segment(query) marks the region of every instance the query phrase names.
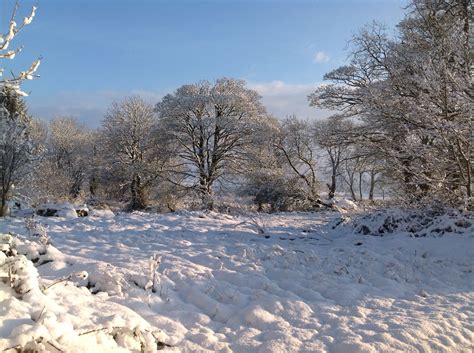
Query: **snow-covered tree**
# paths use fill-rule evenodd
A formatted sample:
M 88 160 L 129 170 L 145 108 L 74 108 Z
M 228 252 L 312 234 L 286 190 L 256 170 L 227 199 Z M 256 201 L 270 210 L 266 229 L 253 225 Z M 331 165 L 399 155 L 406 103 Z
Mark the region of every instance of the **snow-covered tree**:
M 48 125 L 48 134 L 45 145 L 45 150 L 41 166 L 36 174 L 35 183 L 36 187 L 43 198 L 63 199 L 74 200 L 84 191 L 91 169 L 91 161 L 93 153 L 93 132 L 89 129 L 79 123 L 76 119 L 68 117 L 59 117 L 50 121 Z
M 240 193 L 245 196 L 251 196 L 259 211 L 263 211 L 268 206 L 270 211 L 284 211 L 308 208 L 305 190 L 305 186 L 289 167 L 283 154 L 274 148 L 277 137 L 281 128 L 280 121 L 274 118 L 269 118 L 265 127 L 258 136 L 260 143 L 257 148 L 252 149 L 252 157 L 246 167 Z
M 172 171 L 180 177 L 175 182 L 180 186 L 198 191 L 204 205 L 209 208 L 213 208 L 213 187 L 216 182 L 224 182 L 225 176 L 240 173 L 249 160 L 249 151 L 256 142 L 256 132 L 266 116 L 265 110 L 260 101 L 260 96 L 254 91 L 246 88 L 244 81 L 224 78 L 212 83 L 206 81 L 182 86 L 173 93 L 166 96 L 155 106 L 160 122 L 159 135 L 166 136 L 168 147 L 179 158 Z
M 369 149 L 363 144 L 355 142 L 349 145 L 346 153 L 346 157 L 341 163 L 341 173 L 339 178 L 343 184 L 347 186 L 353 200 L 355 201 L 364 199 L 364 192 L 368 193 L 367 200 L 374 201 L 376 186 L 381 185 L 384 180 L 384 173 L 387 169 L 383 160 L 380 160 L 377 151 L 372 149 Z
M 0 171 L 1 183 L 1 193 L 0 216 L 5 215 L 7 201 L 11 195 L 12 189 L 15 183 L 21 180 L 27 173 L 27 167 L 34 151 L 30 136 L 32 123 L 26 112 L 26 108 L 24 104 L 18 96 L 27 95 L 20 88 L 20 83 L 24 80 L 29 80 L 33 79 L 40 63 L 39 60 L 34 61 L 28 69 L 10 77 L 5 77 L 3 63 L 7 60 L 13 60 L 22 48 L 11 49 L 10 45 L 12 41 L 23 28 L 31 23 L 36 11 L 36 7 L 33 7 L 30 14 L 24 18 L 21 24 L 17 24 L 16 19 L 17 11 L 19 7 L 18 3 L 15 3 L 6 32 L 0 35 L 0 149 L 1 167 Z
M 245 181 L 240 191 L 244 195 L 253 197 L 253 201 L 257 206 L 257 211 L 264 211 L 267 204 L 270 212 L 281 211 L 306 210 L 313 207 L 307 198 L 305 185 L 302 183 L 300 178 L 293 173 L 290 173 L 288 169 L 279 164 L 268 164 L 263 168 L 252 169 L 247 173 Z M 270 162 L 267 158 L 258 161 L 269 163 Z
M 25 17 L 19 24 L 16 18 L 19 7 L 18 1 L 16 1 L 12 11 L 6 32 L 0 35 L 0 60 L 13 60 L 17 54 L 21 52 L 22 47 L 15 48 L 11 48 L 11 44 L 21 30 L 32 22 L 37 8 L 33 6 L 29 15 Z M 0 66 L 0 87 L 7 87 L 13 90 L 18 95 L 23 96 L 27 95 L 20 87 L 21 82 L 25 80 L 31 80 L 36 76 L 36 72 L 40 64 L 40 59 L 38 59 L 33 62 L 29 68 L 24 71 L 22 71 L 18 74 L 13 74 L 9 77 L 4 76 L 5 69 L 1 63 Z
M 341 166 L 344 161 L 350 158 L 350 135 L 353 129 L 353 125 L 350 120 L 344 120 L 339 117 L 332 117 L 327 119 L 315 121 L 313 126 L 314 132 L 314 137 L 317 144 L 325 153 L 326 160 L 330 171 L 330 183 L 327 183 L 328 189 L 328 198 L 330 199 L 334 198 L 337 187 L 337 180 L 341 173 Z
M 4 216 L 7 211 L 7 201 L 11 198 L 13 190 L 16 184 L 22 181 L 31 171 L 31 162 L 35 159 L 38 149 L 31 136 L 34 125 L 32 119 L 28 114 L 25 104 L 14 90 L 10 88 L 4 87 L 0 93 L 0 188 L 0 216 Z
M 161 136 L 157 136 L 154 132 L 157 122 L 157 117 L 152 106 L 139 97 L 129 97 L 119 102 L 113 103 L 102 123 L 99 148 L 104 160 L 105 167 L 104 173 L 109 175 L 111 179 L 119 183 L 119 188 L 126 191 L 129 201 L 129 210 L 135 210 L 144 209 L 148 203 L 148 190 L 156 181 L 163 169 L 168 157 L 160 144 Z
M 281 128 L 274 142 L 274 147 L 284 158 L 293 174 L 304 183 L 306 191 L 306 196 L 308 200 L 314 207 L 318 207 L 321 202 L 319 194 L 319 190 L 320 184 L 317 171 L 317 149 L 318 149 L 312 127 L 310 122 L 293 117 L 286 118 L 282 123 Z
M 437 200 L 444 203 L 461 204 L 472 198 L 472 165 L 470 160 L 472 101 L 470 31 L 469 17 L 473 13 L 469 0 L 412 0 L 407 17 L 398 25 L 399 33 L 398 38 L 390 38 L 382 26 L 374 25 L 363 30 L 353 40 L 353 49 L 350 63 L 325 75 L 333 83 L 321 87 L 309 97 L 312 105 L 341 111 L 341 115 L 348 117 L 358 117 L 363 126 L 358 130 L 367 147 L 376 150 L 390 172 L 385 173 L 398 183 L 407 201 Z

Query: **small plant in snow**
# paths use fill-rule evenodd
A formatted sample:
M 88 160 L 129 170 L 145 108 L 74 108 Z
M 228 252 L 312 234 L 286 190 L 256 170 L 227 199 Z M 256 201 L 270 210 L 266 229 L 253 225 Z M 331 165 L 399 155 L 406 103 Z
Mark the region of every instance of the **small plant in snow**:
M 51 339 L 49 340 L 44 338 L 40 336 L 28 342 L 23 345 L 18 345 L 5 349 L 4 351 L 10 352 L 29 353 L 42 352 L 61 353 L 65 351 L 58 347 L 61 347 L 58 343 Z
M 151 287 L 151 292 L 154 293 L 156 292 L 156 286 L 159 281 L 158 270 L 159 267 L 161 263 L 161 257 L 156 254 L 150 257 L 148 266 L 149 271 L 148 276 L 148 280 L 145 286 L 145 290 L 150 289 Z
M 57 284 L 68 281 L 79 280 L 84 280 L 88 278 L 88 273 L 85 271 L 82 271 L 78 272 L 74 272 L 67 276 L 57 280 L 45 288 L 45 290 L 46 290 Z
M 28 231 L 29 236 L 32 238 L 37 240 L 40 244 L 45 245 L 45 246 L 49 244 L 49 239 L 50 239 L 47 233 L 47 226 L 43 224 L 38 221 L 33 217 L 32 217 L 25 220 L 25 226 Z
M 15 245 L 14 238 L 9 234 L 0 234 L 0 280 L 9 285 L 20 297 L 31 291 L 40 290 L 40 285 L 38 272 L 31 261 L 24 255 L 18 255 Z
M 165 348 L 166 347 L 171 347 L 171 345 L 163 342 L 156 336 L 154 332 L 136 327 L 132 329 L 125 327 L 118 326 L 116 327 L 98 328 L 81 333 L 79 336 L 81 336 L 103 332 L 111 335 L 118 344 L 125 347 L 129 346 L 131 342 L 140 345 L 140 353 L 152 353 Z
M 0 234 L 0 252 L 4 254 L 4 256 L 0 255 L 1 257 L 0 258 L 3 258 L 9 256 L 13 256 L 17 254 L 16 250 L 14 246 L 13 239 L 12 235 L 8 234 Z M 0 264 L 1 266 L 1 261 Z
M 267 233 L 267 228 L 265 220 L 261 217 L 257 215 L 253 215 L 249 217 L 249 223 L 251 223 L 256 229 L 258 234 L 259 234 L 263 235 Z
M 17 294 L 21 296 L 29 292 L 40 288 L 39 283 L 38 273 L 32 262 L 27 259 L 24 255 L 16 255 L 14 256 L 8 257 L 2 267 L 5 266 L 7 270 L 8 274 L 8 281 L 10 286 Z
M 260 216 L 258 214 L 252 215 L 246 215 L 242 213 L 242 216 L 246 217 L 249 220 L 244 220 L 244 221 L 236 225 L 236 227 L 247 223 L 255 227 L 256 229 L 256 233 L 262 235 L 266 234 L 267 232 L 267 228 L 265 220 Z

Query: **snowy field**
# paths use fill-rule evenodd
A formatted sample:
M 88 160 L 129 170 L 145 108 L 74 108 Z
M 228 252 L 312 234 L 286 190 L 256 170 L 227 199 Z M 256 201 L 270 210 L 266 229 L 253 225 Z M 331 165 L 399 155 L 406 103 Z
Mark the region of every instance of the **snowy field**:
M 45 248 L 28 236 L 22 218 L 1 220 L 0 232 L 20 234 L 14 242 L 18 251 L 34 261 L 44 287 L 52 286 L 42 292 L 33 290 L 16 299 L 11 288 L 0 282 L 0 350 L 25 344 L 33 339 L 54 342 L 51 351 L 78 352 L 141 352 L 136 337 L 140 329 L 140 341 L 149 342 L 153 336 L 160 344 L 142 344 L 142 349 L 178 352 L 323 352 L 340 353 L 363 352 L 473 352 L 473 226 L 464 224 L 443 235 L 437 232 L 425 237 L 410 237 L 408 232 L 393 232 L 383 237 L 357 234 L 350 225 L 338 225 L 340 214 L 335 212 L 274 214 L 251 217 L 199 212 L 179 212 L 163 215 L 141 213 L 121 214 L 114 217 L 54 218 L 38 218 L 47 225 L 52 246 Z M 150 287 L 150 258 L 155 255 L 161 256 L 153 292 Z M 55 282 L 79 271 L 70 281 Z M 88 277 L 82 280 L 80 271 L 87 271 Z

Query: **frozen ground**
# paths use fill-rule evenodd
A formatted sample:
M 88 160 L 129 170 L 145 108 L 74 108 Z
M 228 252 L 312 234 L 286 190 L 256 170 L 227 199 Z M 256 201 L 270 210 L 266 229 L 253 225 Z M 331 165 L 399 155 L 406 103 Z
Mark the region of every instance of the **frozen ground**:
M 350 226 L 331 227 L 337 223 L 338 213 L 296 213 L 265 215 L 253 218 L 212 213 L 183 212 L 168 215 L 121 214 L 113 218 L 43 218 L 54 246 L 42 258 L 52 260 L 36 267 L 45 286 L 74 272 L 88 271 L 88 279 L 58 283 L 45 292 L 40 299 L 26 296 L 23 300 L 15 299 L 7 286 L 0 283 L 0 348 L 10 347 L 40 335 L 52 337 L 67 352 L 110 351 L 128 351 L 132 345 L 97 332 L 86 333 L 97 328 L 123 326 L 143 328 L 144 332 L 154 331 L 161 341 L 169 345 L 164 351 L 190 352 L 473 352 L 473 268 L 474 248 L 473 227 L 461 227 L 460 233 L 414 238 L 403 232 L 394 232 L 383 237 L 355 234 Z M 155 253 L 161 256 L 155 293 L 146 288 L 150 259 Z M 11 219 L 0 224 L 0 231 L 26 234 L 23 220 Z M 33 259 L 39 246 L 21 237 L 17 247 Z

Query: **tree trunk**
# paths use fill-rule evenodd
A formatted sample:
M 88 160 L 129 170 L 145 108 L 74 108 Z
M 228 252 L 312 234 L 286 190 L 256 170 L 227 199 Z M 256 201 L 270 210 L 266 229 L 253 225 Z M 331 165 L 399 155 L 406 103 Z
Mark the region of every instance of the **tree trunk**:
M 471 167 L 470 162 L 467 169 L 467 175 L 466 194 L 468 200 L 467 203 L 467 209 L 470 210 L 474 210 L 474 200 L 472 196 L 472 189 L 471 191 L 472 186 Z
M 333 169 L 331 177 L 331 182 L 330 186 L 328 183 L 329 192 L 328 195 L 328 199 L 333 199 L 335 195 L 336 187 L 336 170 Z
M 69 191 L 69 194 L 72 199 L 76 199 L 79 195 L 81 191 L 82 181 L 75 179 Z
M 357 201 L 357 199 L 354 188 L 354 176 L 355 172 L 347 167 L 347 163 L 346 166 L 346 171 L 349 179 L 347 182 L 348 185 L 350 190 L 351 196 L 353 201 Z
M 359 172 L 359 192 L 360 200 L 363 200 L 362 181 L 363 179 L 363 175 L 364 173 L 363 172 Z
M 375 177 L 377 173 L 373 170 L 371 170 L 370 177 L 370 183 L 369 196 L 369 200 L 372 201 L 373 201 L 374 197 L 375 182 Z
M 214 210 L 214 202 L 212 194 L 212 192 L 213 191 L 205 189 L 207 190 L 203 190 L 201 196 L 202 205 L 208 210 Z
M 199 191 L 201 198 L 201 202 L 204 208 L 208 210 L 213 210 L 214 208 L 214 203 L 211 183 L 208 178 L 205 174 L 201 174 L 199 180 Z
M 2 191 L 0 203 L 0 217 L 4 217 L 7 216 L 8 212 L 8 205 L 7 203 L 8 199 L 8 195 L 10 187 L 7 183 L 6 187 L 5 189 L 5 185 L 1 188 L 3 189 Z
M 208 210 L 214 210 L 214 201 L 211 193 L 204 191 L 201 195 L 201 201 L 204 208 Z
M 0 217 L 3 217 L 7 216 L 8 212 L 8 208 L 6 199 L 2 195 L 0 207 Z
M 131 200 L 129 205 L 129 209 L 133 211 L 134 210 L 140 210 L 145 209 L 147 205 L 144 188 L 143 187 L 141 183 L 141 177 L 137 175 L 133 177 L 131 184 Z
M 95 173 L 93 173 L 90 178 L 89 183 L 89 191 L 92 196 L 95 196 L 97 191 L 98 183 L 99 183 L 98 178 L 97 178 Z
M 353 184 L 351 184 L 350 187 L 351 196 L 353 201 L 357 201 L 357 196 L 356 198 L 355 192 L 353 186 Z

